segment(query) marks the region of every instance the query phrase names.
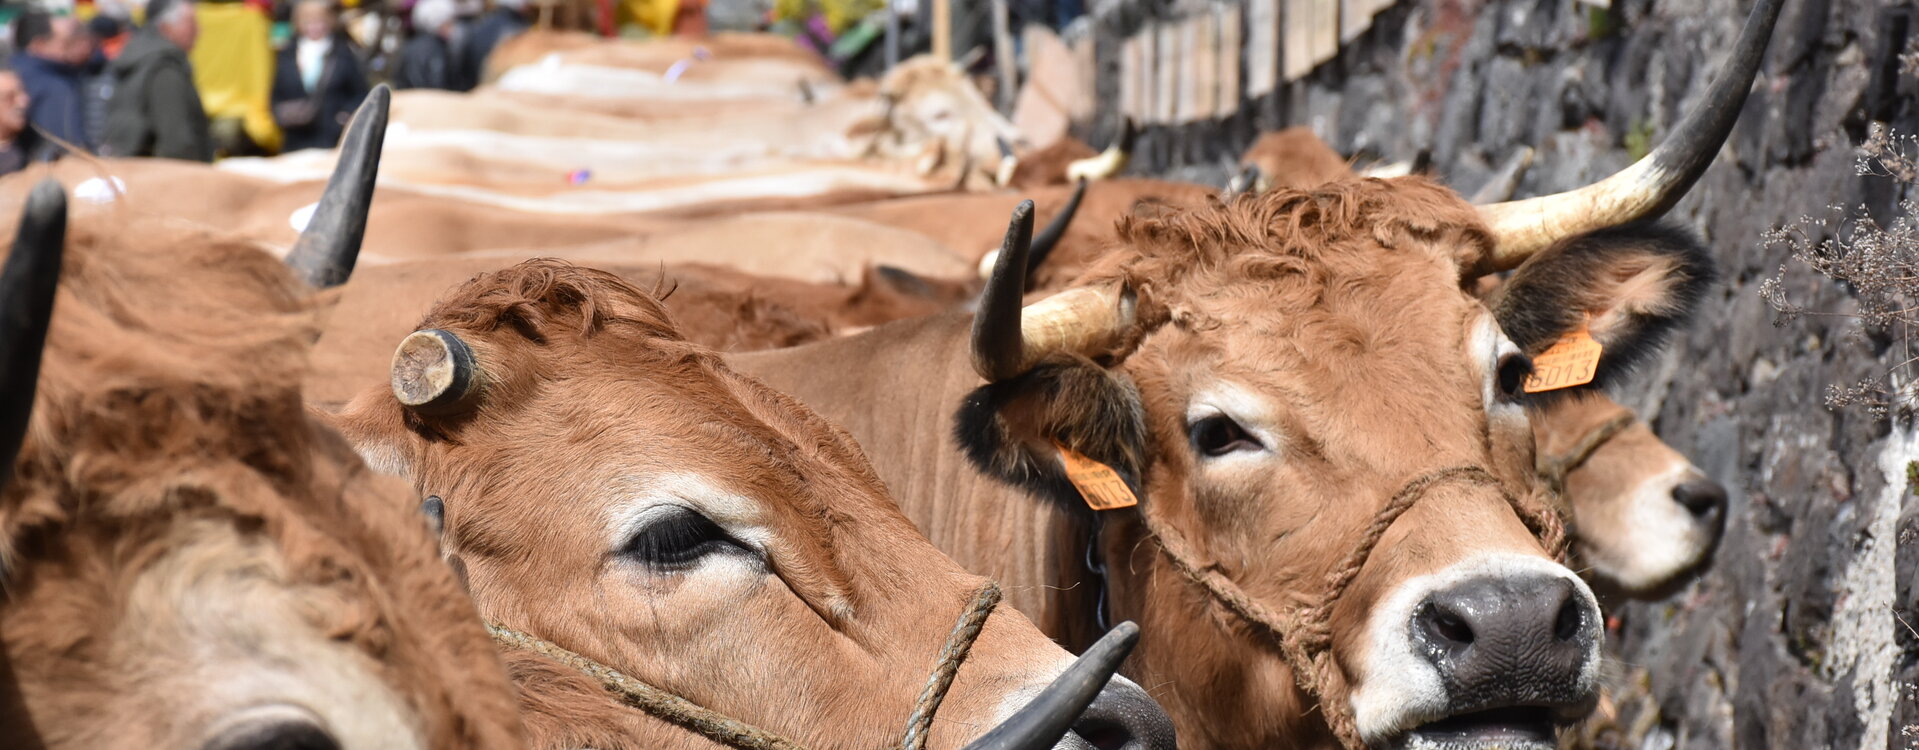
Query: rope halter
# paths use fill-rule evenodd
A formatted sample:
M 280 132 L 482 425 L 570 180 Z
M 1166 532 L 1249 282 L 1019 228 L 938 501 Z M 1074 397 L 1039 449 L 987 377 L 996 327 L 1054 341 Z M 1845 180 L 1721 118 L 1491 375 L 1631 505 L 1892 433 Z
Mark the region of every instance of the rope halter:
M 1336 738 L 1347 750 L 1365 750 L 1332 651 L 1331 615 L 1334 608 L 1392 524 L 1433 488 L 1450 483 L 1495 488 L 1554 559 L 1563 559 L 1566 544 L 1562 521 L 1556 513 L 1536 502 L 1514 495 L 1486 469 L 1478 466 L 1455 466 L 1420 474 L 1401 487 L 1375 515 L 1350 553 L 1330 570 L 1317 596 L 1309 594 L 1296 603 L 1276 606 L 1257 600 L 1213 564 L 1202 564 L 1196 550 L 1181 532 L 1157 518 L 1143 505 L 1139 514 L 1148 532 L 1175 568 L 1229 611 L 1276 642 L 1300 689 L 1311 699 L 1317 699 L 1321 711 Z
M 1637 417 L 1633 412 L 1622 408 L 1619 414 L 1588 432 L 1567 452 L 1556 456 L 1540 455 L 1536 460 L 1536 471 L 1555 496 L 1564 497 L 1566 489 L 1566 482 L 1570 473 L 1581 466 L 1606 443 L 1637 421 Z
M 683 697 L 644 682 L 556 644 L 498 624 L 488 623 L 487 628 L 494 641 L 502 646 L 534 652 L 553 659 L 591 677 L 627 705 L 698 734 L 721 745 L 744 750 L 799 750 L 804 747 L 792 740 L 699 705 Z M 1003 598 L 997 582 L 987 581 L 977 590 L 947 638 L 909 718 L 899 747 L 903 750 L 924 750 L 933 719 L 988 618 Z

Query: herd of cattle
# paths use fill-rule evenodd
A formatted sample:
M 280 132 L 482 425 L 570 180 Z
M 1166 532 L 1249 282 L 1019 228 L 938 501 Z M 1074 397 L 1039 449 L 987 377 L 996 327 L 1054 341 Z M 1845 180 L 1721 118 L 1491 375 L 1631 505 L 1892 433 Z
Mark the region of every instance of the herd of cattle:
M 1640 163 L 1572 193 L 1478 205 L 1426 177 L 1365 178 L 1302 131 L 1268 135 L 1245 159 L 1261 175 L 1236 189 L 1120 176 L 1128 133 L 1103 154 L 1075 141 L 1032 149 L 951 64 L 910 60 L 878 82 L 843 83 L 779 40 L 723 35 L 701 42 L 603 43 L 535 32 L 510 43 L 493 83 L 472 94 L 374 92 L 338 150 L 206 165 L 76 160 L 0 183 L 21 214 L 0 284 L 0 735 L 8 747 L 99 748 L 1173 747 L 1550 748 L 1601 704 L 1602 601 L 1667 594 L 1709 559 L 1724 520 L 1725 492 L 1604 395 L 1690 316 L 1714 273 L 1699 239 L 1658 221 L 1712 161 L 1741 108 L 1782 2 L 1761 0 L 1706 98 Z M 1597 357 L 1583 384 L 1545 391 L 1534 363 L 1568 346 Z

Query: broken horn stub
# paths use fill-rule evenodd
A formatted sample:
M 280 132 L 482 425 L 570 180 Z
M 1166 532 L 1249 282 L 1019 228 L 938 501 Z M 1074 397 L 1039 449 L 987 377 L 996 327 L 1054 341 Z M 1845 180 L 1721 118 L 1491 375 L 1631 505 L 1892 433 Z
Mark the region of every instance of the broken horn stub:
M 472 349 L 455 334 L 441 329 L 424 329 L 408 335 L 397 348 L 392 361 L 391 386 L 394 394 L 401 404 L 414 411 L 430 414 L 446 413 L 461 407 L 476 390 L 481 375 Z

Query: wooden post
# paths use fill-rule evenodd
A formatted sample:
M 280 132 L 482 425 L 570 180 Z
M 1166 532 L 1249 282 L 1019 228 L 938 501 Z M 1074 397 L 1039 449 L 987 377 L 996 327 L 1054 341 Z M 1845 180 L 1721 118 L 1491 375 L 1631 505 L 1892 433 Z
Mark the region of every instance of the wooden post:
M 991 9 L 998 88 L 997 94 L 998 108 L 1002 114 L 1008 114 L 1012 111 L 1017 83 L 1017 64 L 1010 27 L 1009 11 L 1007 0 L 992 0 Z
M 951 0 L 933 0 L 932 39 L 932 51 L 936 59 L 949 62 L 953 60 L 952 51 Z

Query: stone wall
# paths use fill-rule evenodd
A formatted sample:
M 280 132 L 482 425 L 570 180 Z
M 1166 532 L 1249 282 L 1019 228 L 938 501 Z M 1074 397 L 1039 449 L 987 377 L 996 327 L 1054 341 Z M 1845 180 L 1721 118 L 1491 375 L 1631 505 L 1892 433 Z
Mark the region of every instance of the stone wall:
M 1611 744 L 1637 748 L 1919 748 L 1919 630 L 1919 590 L 1911 573 L 1919 563 L 1919 503 L 1908 501 L 1907 466 L 1919 453 L 1909 420 L 1825 407 L 1825 388 L 1882 371 L 1903 358 L 1903 344 L 1886 335 L 1854 336 L 1857 326 L 1843 318 L 1807 317 L 1778 326 L 1756 287 L 1788 261 L 1785 248 L 1766 248 L 1761 232 L 1834 205 L 1861 206 L 1880 219 L 1891 217 L 1907 188 L 1888 179 L 1857 174 L 1854 151 L 1874 121 L 1919 134 L 1919 80 L 1900 74 L 1898 55 L 1919 38 L 1919 6 L 1895 0 L 1788 0 L 1761 77 L 1731 142 L 1673 217 L 1702 231 L 1719 258 L 1723 281 L 1708 297 L 1701 319 L 1625 394 L 1666 440 L 1735 492 L 1724 541 L 1708 574 L 1669 599 L 1613 609 L 1612 711 L 1618 719 Z M 1604 176 L 1645 153 L 1699 96 L 1736 36 L 1750 3 L 1739 0 L 1617 0 L 1607 9 L 1568 0 L 1404 0 L 1314 73 L 1259 101 L 1244 101 L 1235 118 L 1147 131 L 1133 171 L 1223 183 L 1235 155 L 1261 130 L 1306 123 L 1342 152 L 1365 160 L 1410 160 L 1425 154 L 1436 174 L 1469 195 L 1507 154 L 1530 144 L 1539 152 L 1518 193 L 1521 197 L 1571 188 Z M 1112 48 L 1145 20 L 1194 11 L 1191 4 L 1118 1 L 1095 5 L 1102 97 L 1114 96 Z M 1785 288 L 1810 308 L 1845 311 L 1851 303 L 1843 289 L 1796 266 Z M 1101 143 L 1115 122 L 1083 127 L 1089 140 Z

